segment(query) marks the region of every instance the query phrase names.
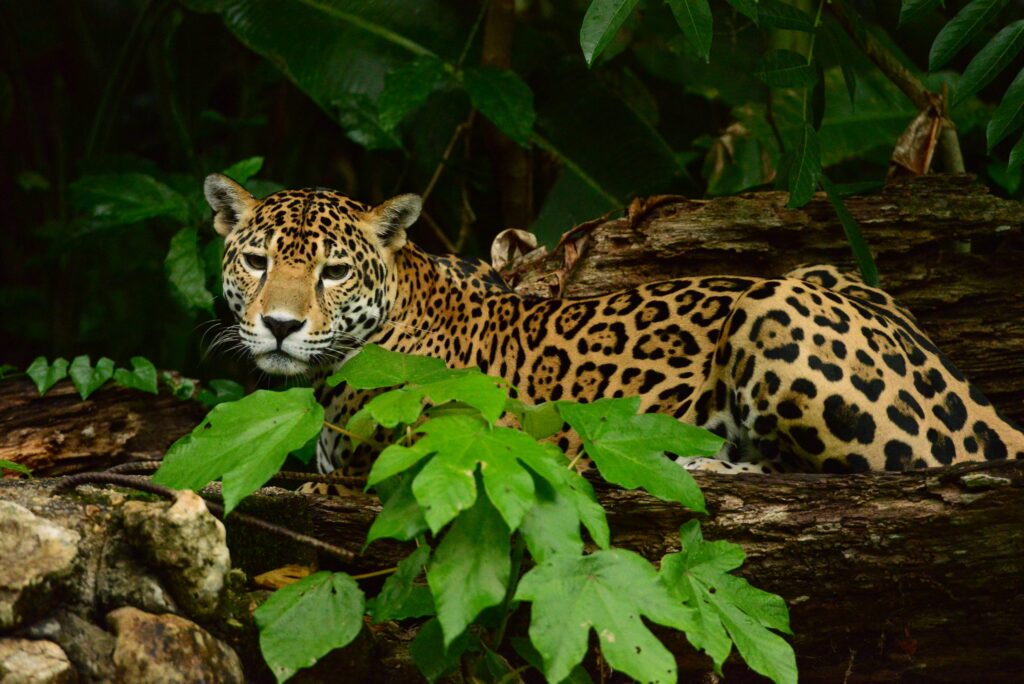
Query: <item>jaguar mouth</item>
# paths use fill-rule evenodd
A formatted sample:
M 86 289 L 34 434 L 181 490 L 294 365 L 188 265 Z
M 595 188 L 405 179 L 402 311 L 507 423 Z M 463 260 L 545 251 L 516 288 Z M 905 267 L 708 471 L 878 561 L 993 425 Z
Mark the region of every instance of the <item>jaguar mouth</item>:
M 295 357 L 281 350 L 273 350 L 256 356 L 254 360 L 257 366 L 262 370 L 270 374 L 287 376 L 305 373 L 309 368 L 309 364 L 305 361 Z

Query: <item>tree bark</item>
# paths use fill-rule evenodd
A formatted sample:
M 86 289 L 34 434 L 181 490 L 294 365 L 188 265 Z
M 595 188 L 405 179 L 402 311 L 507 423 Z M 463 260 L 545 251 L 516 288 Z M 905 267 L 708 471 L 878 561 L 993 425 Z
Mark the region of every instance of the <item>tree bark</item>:
M 1024 424 L 1024 204 L 993 196 L 969 176 L 926 176 L 894 183 L 878 193 L 846 198 L 846 205 L 860 225 L 881 274 L 881 287 L 909 307 L 941 350 L 1010 418 Z M 855 270 L 849 246 L 834 210 L 821 192 L 804 209 L 786 209 L 787 193 L 760 192 L 708 200 L 662 197 L 634 202 L 624 218 L 586 223 L 572 233 L 549 255 L 512 265 L 506 272 L 521 293 L 576 297 L 606 293 L 659 279 L 720 274 L 776 277 L 801 264 L 829 263 Z
M 159 459 L 173 441 L 192 430 L 206 413 L 196 402 L 178 400 L 165 392 L 157 396 L 113 385 L 105 387 L 82 401 L 70 381 L 60 381 L 42 398 L 26 378 L 11 378 L 0 383 L 0 458 L 27 466 L 37 478 L 91 470 L 99 470 L 127 461 Z

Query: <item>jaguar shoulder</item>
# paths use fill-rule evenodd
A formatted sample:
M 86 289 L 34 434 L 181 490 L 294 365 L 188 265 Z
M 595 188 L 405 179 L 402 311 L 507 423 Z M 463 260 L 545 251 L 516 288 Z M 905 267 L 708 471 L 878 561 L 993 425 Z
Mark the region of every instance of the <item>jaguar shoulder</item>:
M 473 365 L 507 379 L 530 403 L 567 398 L 582 401 L 638 394 L 643 411 L 666 413 L 714 431 L 728 440 L 716 460 L 687 461 L 690 467 L 720 470 L 860 472 L 928 467 L 969 460 L 1024 458 L 1024 436 L 944 357 L 911 316 L 888 295 L 830 267 L 807 267 L 773 280 L 732 276 L 687 278 L 656 282 L 606 296 L 567 300 L 526 298 L 513 293 L 490 267 L 480 262 L 428 255 L 407 240 L 406 231 L 419 215 L 420 198 L 406 194 L 372 207 L 326 189 L 285 190 L 258 201 L 225 176 L 213 175 L 206 180 L 206 196 L 215 212 L 215 228 L 225 239 L 223 267 L 224 295 L 237 320 L 237 336 L 260 368 L 270 373 L 325 376 L 370 341 L 391 350 L 436 356 L 455 368 Z M 317 468 L 359 475 L 367 473 L 371 456 L 326 430 L 318 445 Z M 318 384 L 317 392 L 331 422 L 342 423 L 366 401 L 366 393 Z M 569 454 L 580 447 L 570 432 L 554 437 Z

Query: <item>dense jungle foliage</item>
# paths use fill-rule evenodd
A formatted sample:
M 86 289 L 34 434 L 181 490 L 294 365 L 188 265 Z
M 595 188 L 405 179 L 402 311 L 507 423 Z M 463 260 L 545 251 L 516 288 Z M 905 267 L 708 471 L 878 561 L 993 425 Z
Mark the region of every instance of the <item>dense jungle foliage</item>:
M 2 361 L 24 368 L 35 356 L 109 355 L 123 366 L 135 354 L 200 377 L 244 375 L 246 366 L 223 356 L 203 357 L 203 324 L 219 313 L 219 249 L 200 190 L 205 173 L 227 170 L 259 196 L 285 186 L 329 186 L 374 203 L 407 190 L 427 195 L 426 212 L 413 237 L 429 250 L 486 254 L 491 238 L 504 227 L 527 227 L 548 245 L 573 224 L 620 209 L 633 197 L 661 193 L 709 196 L 775 186 L 793 191 L 792 204 L 802 204 L 827 176 L 835 198 L 882 182 L 896 141 L 933 94 L 948 93 L 965 168 L 1002 193 L 1019 196 L 1024 75 L 1020 73 L 1024 9 L 1003 0 L 873 2 L 869 0 L 673 0 L 456 2 L 437 0 L 182 0 L 4 2 L 0 15 L 0 144 L 4 264 L 0 281 Z M 944 104 L 933 97 L 936 111 L 915 144 L 930 156 Z M 924 87 L 915 103 L 894 82 L 894 75 Z M 955 168 L 958 162 L 938 150 L 934 166 Z M 890 62 L 882 71 L 868 57 L 880 54 Z

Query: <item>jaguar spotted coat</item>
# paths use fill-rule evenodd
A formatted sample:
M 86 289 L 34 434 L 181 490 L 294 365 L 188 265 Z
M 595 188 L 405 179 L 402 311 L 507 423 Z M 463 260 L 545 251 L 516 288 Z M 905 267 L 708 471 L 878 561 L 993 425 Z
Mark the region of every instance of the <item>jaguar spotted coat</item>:
M 606 296 L 572 300 L 524 298 L 512 292 L 489 266 L 452 257 L 429 256 L 406 240 L 406 229 L 419 217 L 420 198 L 404 194 L 373 208 L 326 189 L 282 191 L 259 201 L 227 177 L 212 174 L 204 184 L 217 232 L 226 238 L 223 265 L 224 295 L 236 318 L 238 337 L 260 368 L 270 373 L 326 376 L 369 341 L 400 352 L 433 355 L 456 367 L 474 365 L 508 380 L 528 402 L 640 395 L 642 410 L 665 413 L 712 430 L 728 440 L 717 459 L 687 461 L 688 466 L 724 470 L 856 472 L 930 467 L 968 460 L 1024 458 L 1024 434 L 1006 421 L 939 351 L 907 312 L 884 293 L 830 267 L 807 267 L 775 279 L 723 276 L 667 280 Z M 318 446 L 318 469 L 365 475 L 371 457 L 325 429 Z M 319 384 L 317 390 L 330 422 L 343 424 L 367 399 L 366 393 Z M 554 438 L 570 453 L 579 448 L 572 433 L 564 432 Z

